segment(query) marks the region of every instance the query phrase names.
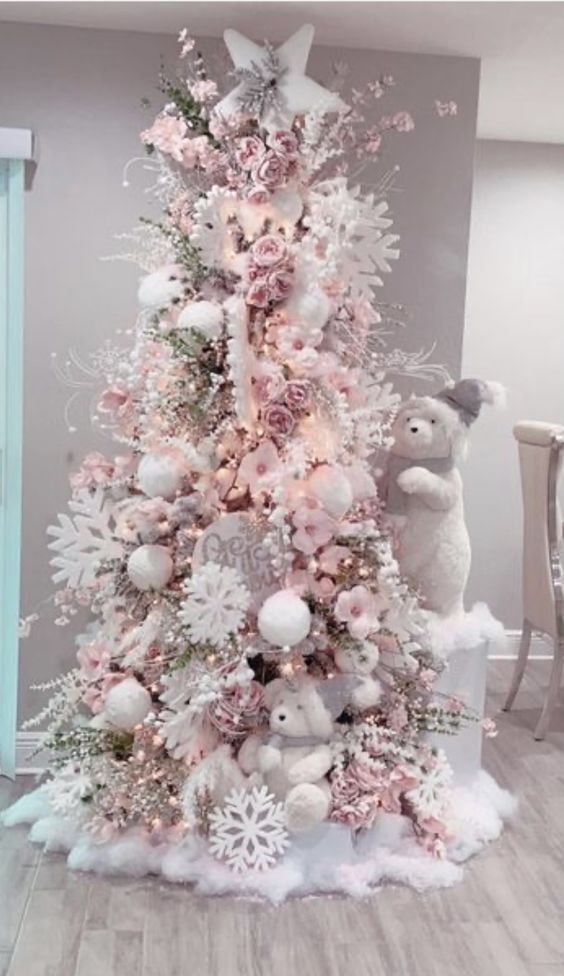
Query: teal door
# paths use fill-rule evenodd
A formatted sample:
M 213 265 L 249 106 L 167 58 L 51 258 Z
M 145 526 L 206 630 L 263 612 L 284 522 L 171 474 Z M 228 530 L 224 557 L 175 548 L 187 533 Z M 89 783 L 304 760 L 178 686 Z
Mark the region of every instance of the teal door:
M 20 580 L 22 415 L 23 259 L 24 161 L 19 159 L 0 159 L 0 775 L 15 776 L 17 700 L 19 596 Z

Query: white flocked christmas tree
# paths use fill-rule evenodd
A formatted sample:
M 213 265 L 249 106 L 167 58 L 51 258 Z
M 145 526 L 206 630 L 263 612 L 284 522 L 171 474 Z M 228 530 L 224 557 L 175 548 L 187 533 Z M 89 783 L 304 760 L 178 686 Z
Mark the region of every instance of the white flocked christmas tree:
M 390 525 L 378 494 L 373 456 L 387 447 L 400 399 L 392 388 L 393 373 L 434 372 L 421 356 L 386 348 L 390 312 L 378 296 L 399 252 L 386 195 L 393 167 L 386 158 L 386 135 L 414 128 L 407 111 L 366 122 L 395 80 L 382 76 L 352 94 L 352 106 L 305 74 L 314 29 L 305 26 L 278 48 L 225 32 L 235 77 L 233 90 L 221 98 L 190 35 L 182 31 L 180 72 L 160 79 L 166 103 L 143 136 L 163 210 L 161 221 L 145 221 L 135 235 L 146 272 L 139 286 L 140 310 L 131 351 L 109 360 L 96 416 L 119 443 L 115 459 L 91 453 L 74 476 L 71 509 L 50 530 L 60 622 L 71 619 L 77 606 L 90 606 L 94 622 L 79 640 L 76 669 L 55 682 L 54 696 L 42 714 L 45 746 L 51 750 L 50 776 L 39 792 L 49 814 L 34 827 L 39 841 L 57 829 L 72 849 L 71 865 L 111 870 L 158 871 L 172 880 L 239 879 L 267 890 L 267 878 L 300 863 L 302 873 L 277 882 L 277 890 L 308 889 L 308 837 L 328 831 L 331 854 L 342 867 L 316 886 L 362 890 L 362 839 L 383 822 L 400 823 L 405 850 L 432 866 L 446 854 L 454 831 L 451 774 L 445 755 L 425 741 L 428 731 L 457 731 L 469 715 L 461 700 L 437 698 L 432 689 L 443 662 L 435 655 L 421 603 L 399 571 Z M 458 868 L 436 872 L 438 883 L 450 882 Z M 362 170 L 369 165 L 373 186 L 362 191 Z M 373 176 L 380 164 L 383 178 L 375 190 Z

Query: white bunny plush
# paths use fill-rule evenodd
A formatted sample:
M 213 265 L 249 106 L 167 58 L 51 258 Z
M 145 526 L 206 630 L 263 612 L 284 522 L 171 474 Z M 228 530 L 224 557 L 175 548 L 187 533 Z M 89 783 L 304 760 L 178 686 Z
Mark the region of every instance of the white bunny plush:
M 469 425 L 477 419 L 482 403 L 502 403 L 503 387 L 471 378 L 449 386 L 433 397 L 413 397 L 402 405 L 392 428 L 394 441 L 388 463 L 383 493 L 387 514 L 398 518 L 398 541 L 397 554 L 401 571 L 421 594 L 426 608 L 444 617 L 463 612 L 463 598 L 470 568 L 471 548 L 464 517 L 462 481 L 456 462 L 465 455 Z

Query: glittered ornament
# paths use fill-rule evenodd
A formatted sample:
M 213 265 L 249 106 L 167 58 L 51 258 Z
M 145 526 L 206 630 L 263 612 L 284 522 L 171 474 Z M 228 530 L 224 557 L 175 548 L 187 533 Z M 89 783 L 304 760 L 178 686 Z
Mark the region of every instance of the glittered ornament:
M 173 560 L 167 548 L 159 545 L 143 545 L 138 548 L 130 555 L 127 565 L 127 572 L 132 583 L 140 590 L 160 589 L 166 585 L 173 573 Z
M 210 340 L 217 339 L 221 334 L 223 326 L 223 313 L 221 307 L 210 301 L 200 301 L 187 304 L 178 317 L 177 324 L 178 329 L 198 332 Z
M 108 691 L 104 705 L 104 713 L 106 720 L 117 728 L 130 731 L 145 719 L 151 707 L 151 696 L 145 687 L 134 677 L 128 677 L 115 685 Z
M 342 518 L 350 508 L 353 502 L 353 492 L 350 482 L 341 469 L 335 466 L 325 464 L 317 467 L 307 481 L 308 492 L 318 500 L 329 515 L 334 518 Z
M 280 590 L 265 600 L 258 614 L 258 628 L 262 637 L 271 644 L 281 647 L 292 647 L 304 639 L 309 634 L 311 623 L 311 615 L 308 605 L 291 590 Z
M 170 499 L 174 498 L 181 486 L 183 475 L 182 465 L 178 459 L 172 455 L 167 453 L 145 454 L 139 465 L 137 477 L 139 488 L 150 498 L 161 497 L 165 499 Z

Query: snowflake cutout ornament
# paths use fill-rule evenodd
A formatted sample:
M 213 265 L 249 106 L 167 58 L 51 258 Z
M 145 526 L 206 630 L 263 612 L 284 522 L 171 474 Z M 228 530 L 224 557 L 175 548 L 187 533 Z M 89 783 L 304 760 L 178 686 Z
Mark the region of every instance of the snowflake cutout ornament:
M 276 50 L 268 42 L 262 47 L 233 29 L 225 31 L 224 40 L 231 56 L 239 83 L 214 109 L 226 118 L 244 112 L 258 116 L 260 122 L 268 130 L 291 128 L 296 115 L 314 111 L 322 113 L 341 111 L 347 107 L 337 94 L 328 90 L 305 75 L 306 66 L 314 35 L 314 28 L 310 25 L 305 25 Z
M 205 564 L 189 580 L 186 584 L 187 597 L 183 604 L 179 614 L 181 620 L 189 629 L 192 640 L 196 643 L 209 643 L 220 648 L 228 639 L 230 635 L 237 632 L 243 623 L 250 604 L 250 594 L 236 569 L 210 562 Z
M 115 537 L 113 529 L 113 506 L 100 487 L 93 494 L 87 489 L 81 489 L 68 504 L 72 515 L 58 514 L 60 525 L 47 527 L 47 534 L 55 538 L 47 547 L 57 554 L 50 559 L 51 564 L 56 570 L 52 577 L 55 583 L 63 582 L 71 588 L 86 587 L 93 585 L 100 564 L 105 561 L 122 558 L 124 551 L 122 544 Z
M 283 802 L 277 802 L 265 785 L 253 787 L 250 791 L 233 789 L 228 795 L 223 808 L 216 807 L 210 816 L 210 829 L 209 850 L 217 859 L 225 861 L 235 872 L 242 873 L 249 870 L 264 870 L 273 866 L 278 858 L 291 845 L 285 825 Z

